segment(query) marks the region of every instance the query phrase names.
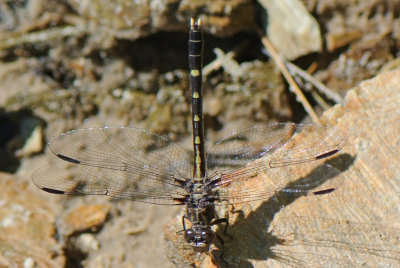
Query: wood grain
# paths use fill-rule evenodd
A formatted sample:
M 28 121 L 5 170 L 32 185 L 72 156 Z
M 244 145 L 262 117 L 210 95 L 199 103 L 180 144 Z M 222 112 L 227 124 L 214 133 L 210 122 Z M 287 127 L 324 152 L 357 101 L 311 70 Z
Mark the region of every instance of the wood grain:
M 344 182 L 339 189 L 327 195 L 293 198 L 276 195 L 264 201 L 238 205 L 233 208 L 221 208 L 219 215 L 229 213 L 230 224 L 228 232 L 232 238 L 224 236 L 224 247 L 217 242 L 208 254 L 196 253 L 181 245 L 183 233 L 175 233 L 182 228 L 179 216 L 167 227 L 163 238 L 167 254 L 178 266 L 219 267 L 351 267 L 363 265 L 367 267 L 397 267 L 400 262 L 400 100 L 400 69 L 382 74 L 375 78 L 364 82 L 358 87 L 348 92 L 345 104 L 335 106 L 324 114 L 322 120 L 325 124 L 335 126 L 347 134 L 348 140 L 341 154 L 328 159 L 327 163 L 341 170 L 339 177 Z

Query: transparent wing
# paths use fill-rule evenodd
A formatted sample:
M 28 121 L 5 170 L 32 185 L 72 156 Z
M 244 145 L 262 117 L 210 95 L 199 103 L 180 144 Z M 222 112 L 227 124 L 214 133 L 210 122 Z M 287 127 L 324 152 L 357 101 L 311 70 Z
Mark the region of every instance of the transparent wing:
M 57 160 L 56 162 L 43 167 L 34 172 L 31 179 L 40 188 L 49 192 L 61 194 L 83 194 L 106 195 L 118 198 L 130 199 L 145 202 L 161 204 L 182 204 L 175 200 L 184 197 L 186 192 L 181 187 L 179 181 L 185 181 L 193 174 L 189 156 L 182 147 L 154 133 L 140 129 L 125 127 L 106 127 L 103 128 L 80 129 L 61 134 L 50 141 L 49 146 Z
M 336 153 L 344 146 L 346 139 L 344 133 L 334 128 L 330 128 L 322 125 L 310 124 L 277 123 L 275 124 L 257 125 L 234 133 L 218 141 L 209 151 L 207 155 L 208 175 L 211 179 L 214 186 L 218 188 L 219 197 L 232 203 L 245 202 L 267 198 L 280 191 L 295 194 L 303 194 L 310 193 L 321 194 L 332 191 L 342 184 L 340 179 L 333 180 L 340 172 L 336 169 L 323 163 L 324 159 Z
M 272 251 L 276 250 L 277 256 L 284 248 L 289 251 L 291 256 L 302 254 L 302 261 L 307 260 L 306 263 L 324 264 L 323 267 L 326 267 L 328 263 L 322 261 L 321 256 L 329 256 L 347 264 L 347 267 L 355 267 L 360 265 L 360 263 L 367 267 L 396 267 L 400 261 L 400 246 L 399 242 L 400 232 L 398 228 L 389 227 L 381 225 L 360 223 L 347 220 L 329 219 L 317 217 L 281 217 L 270 230 L 285 243 L 278 245 Z M 331 265 L 335 263 L 333 259 L 329 259 Z

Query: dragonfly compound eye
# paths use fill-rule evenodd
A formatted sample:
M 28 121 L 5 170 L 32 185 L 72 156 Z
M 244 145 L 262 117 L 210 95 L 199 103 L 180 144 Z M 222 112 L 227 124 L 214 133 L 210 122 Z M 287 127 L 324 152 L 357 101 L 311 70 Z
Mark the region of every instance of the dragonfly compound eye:
M 201 235 L 202 240 L 207 244 L 211 244 L 215 239 L 215 233 L 210 229 L 205 230 L 201 231 L 200 235 Z
M 185 236 L 185 240 L 189 243 L 194 242 L 196 239 L 196 235 L 194 231 L 192 230 L 194 229 L 188 229 L 187 231 L 186 229 L 184 236 Z

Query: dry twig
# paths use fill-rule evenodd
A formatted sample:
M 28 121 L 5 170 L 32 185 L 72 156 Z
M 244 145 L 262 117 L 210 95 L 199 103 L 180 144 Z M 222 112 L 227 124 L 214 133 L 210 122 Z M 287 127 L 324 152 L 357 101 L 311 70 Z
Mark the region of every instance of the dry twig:
M 314 122 L 319 122 L 319 119 L 317 115 L 312 107 L 300 89 L 295 82 L 293 78 L 290 74 L 282 60 L 275 49 L 266 36 L 263 36 L 261 40 L 263 44 L 273 59 L 280 70 L 288 83 L 290 87 L 290 90 L 297 96 L 297 100 L 301 103 L 306 111 L 310 116 Z

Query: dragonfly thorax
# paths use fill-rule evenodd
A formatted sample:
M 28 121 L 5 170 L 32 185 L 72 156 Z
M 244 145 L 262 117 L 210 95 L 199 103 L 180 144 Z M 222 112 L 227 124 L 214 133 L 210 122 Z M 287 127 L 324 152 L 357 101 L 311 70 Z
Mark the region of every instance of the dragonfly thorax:
M 185 187 L 185 189 L 188 193 L 186 204 L 190 207 L 195 208 L 203 208 L 208 206 L 213 203 L 214 199 L 214 194 L 211 187 L 206 184 L 202 182 L 196 182 L 190 181 Z

